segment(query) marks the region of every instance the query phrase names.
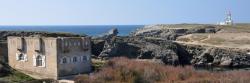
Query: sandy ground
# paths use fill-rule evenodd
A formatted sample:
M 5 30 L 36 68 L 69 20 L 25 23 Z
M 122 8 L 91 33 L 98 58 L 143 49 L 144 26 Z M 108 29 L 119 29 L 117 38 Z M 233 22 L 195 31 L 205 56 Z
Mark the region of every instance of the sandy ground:
M 181 43 L 192 44 L 201 45 L 205 45 L 218 47 L 222 47 L 237 48 L 246 48 L 250 49 L 250 33 L 217 33 L 215 34 L 191 34 L 183 36 L 178 37 L 176 42 Z

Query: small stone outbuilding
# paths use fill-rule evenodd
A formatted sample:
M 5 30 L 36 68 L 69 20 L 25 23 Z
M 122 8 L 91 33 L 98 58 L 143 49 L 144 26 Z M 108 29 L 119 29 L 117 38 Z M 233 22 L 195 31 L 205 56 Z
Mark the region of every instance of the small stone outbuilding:
M 55 79 L 55 80 L 74 75 L 90 72 L 91 70 L 91 45 L 90 38 L 88 37 L 19 37 L 12 36 L 8 37 L 8 57 L 9 65 L 13 68 L 26 74 L 37 79 Z

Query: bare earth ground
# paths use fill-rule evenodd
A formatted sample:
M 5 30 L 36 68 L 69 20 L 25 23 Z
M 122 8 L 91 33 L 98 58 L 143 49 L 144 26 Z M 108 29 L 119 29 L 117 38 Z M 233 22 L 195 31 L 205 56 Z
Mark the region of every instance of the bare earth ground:
M 198 33 L 186 35 L 178 37 L 176 41 L 174 42 L 185 44 L 203 45 L 209 46 L 220 47 L 235 48 L 246 49 L 250 49 L 250 24 L 246 23 L 242 23 L 240 24 L 236 24 L 232 26 L 227 26 L 213 25 L 209 25 L 221 30 L 216 33 Z M 194 24 L 180 24 L 178 25 L 158 25 L 158 28 L 162 30 L 167 29 L 178 29 L 179 27 L 184 28 L 198 28 L 206 25 Z M 149 28 L 151 27 L 149 26 L 148 26 Z
M 211 34 L 191 34 L 183 36 L 178 37 L 176 42 L 181 43 L 192 44 L 201 45 L 205 45 L 218 47 L 222 47 L 237 48 L 245 48 L 250 49 L 250 33 L 217 33 L 213 34 L 213 33 Z

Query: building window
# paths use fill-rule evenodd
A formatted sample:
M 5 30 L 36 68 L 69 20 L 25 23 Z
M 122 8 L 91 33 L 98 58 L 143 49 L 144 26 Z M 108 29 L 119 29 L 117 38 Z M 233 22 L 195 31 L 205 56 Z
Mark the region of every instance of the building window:
M 63 64 L 67 63 L 67 59 L 65 58 L 63 58 L 62 61 Z
M 68 46 L 68 42 L 65 42 L 65 46 Z
M 77 44 L 78 42 L 78 46 L 80 46 L 80 42 L 78 40 Z
M 73 62 L 77 62 L 77 57 L 73 57 Z
M 43 61 L 41 56 L 37 56 L 36 61 L 36 66 L 42 66 Z
M 87 56 L 82 56 L 82 60 L 85 61 L 87 61 Z
M 28 59 L 27 60 L 27 55 L 26 55 L 22 53 L 19 54 L 18 52 L 16 55 L 16 60 L 19 61 L 27 61 Z
M 77 46 L 77 42 L 78 41 L 74 42 L 74 46 Z
M 19 54 L 18 59 L 19 60 L 24 60 L 24 55 L 23 54 Z
M 73 42 L 68 42 L 68 45 L 71 46 L 72 46 L 71 43 Z
M 33 58 L 33 65 L 37 67 L 45 67 L 45 56 L 43 55 L 34 55 Z
M 69 63 L 69 61 L 67 57 L 62 57 L 60 60 L 60 64 L 64 64 Z
M 86 48 L 87 47 L 88 47 L 89 44 L 86 40 L 84 44 Z

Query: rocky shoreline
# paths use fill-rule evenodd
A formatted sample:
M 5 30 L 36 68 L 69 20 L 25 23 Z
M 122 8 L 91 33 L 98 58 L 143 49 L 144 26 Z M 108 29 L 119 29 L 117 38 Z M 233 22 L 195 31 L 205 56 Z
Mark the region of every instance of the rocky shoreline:
M 205 25 L 157 25 L 153 26 L 147 26 L 134 32 L 126 37 L 122 37 L 114 36 L 112 43 L 107 43 L 107 39 L 103 39 L 99 38 L 93 39 L 93 46 L 92 51 L 95 57 L 98 57 L 102 59 L 108 59 L 112 57 L 124 56 L 135 59 L 147 59 L 155 61 L 166 64 L 177 65 L 192 65 L 202 67 L 220 67 L 239 68 L 243 68 L 250 67 L 250 49 L 235 48 L 221 47 L 216 47 L 196 44 L 196 45 L 185 43 L 179 43 L 175 42 L 178 37 L 183 36 L 190 34 L 210 34 L 225 33 L 231 29 L 229 28 L 221 28 L 225 26 Z M 224 27 L 230 27 L 229 25 Z M 108 47 L 110 48 L 105 48 L 105 46 Z
M 184 36 L 190 34 L 211 34 L 222 33 L 229 30 L 216 26 L 210 25 L 187 25 L 181 24 L 179 25 L 162 25 L 146 26 L 143 28 L 135 31 L 128 36 L 117 36 L 118 32 L 118 29 L 113 29 L 104 35 L 100 37 L 92 37 L 92 50 L 93 58 L 102 59 L 109 59 L 113 57 L 122 57 L 120 56 L 127 57 L 133 59 L 144 60 L 144 59 L 159 63 L 173 65 L 192 65 L 197 66 L 216 67 L 220 67 L 241 68 L 250 67 L 250 53 L 249 55 L 250 49 L 231 48 L 223 47 L 217 47 L 202 45 L 194 45 L 186 43 L 179 43 L 175 41 L 181 36 Z M 7 44 L 6 40 L 7 36 L 32 36 L 36 35 L 52 37 L 57 37 L 64 36 L 68 37 L 77 36 L 77 37 L 82 36 L 87 36 L 85 35 L 81 35 L 66 33 L 60 33 L 38 32 L 11 31 L 0 31 L 0 39 L 2 41 L 0 45 L 1 62 L 7 63 Z
M 187 65 L 204 66 L 225 67 L 239 68 L 242 67 L 249 67 L 250 65 L 250 55 L 245 53 L 250 51 L 249 49 L 243 49 L 223 48 L 213 47 L 196 45 L 180 44 L 168 40 L 150 39 L 138 37 L 118 37 L 114 43 L 116 44 L 114 45 L 109 45 L 113 48 L 103 50 L 111 50 L 109 51 L 108 51 L 106 56 L 101 55 L 101 49 L 104 49 L 100 46 L 104 46 L 105 42 L 105 40 L 101 40 L 95 39 L 93 41 L 93 46 L 92 51 L 96 58 L 97 57 L 105 58 L 118 57 L 123 56 L 135 59 L 150 59 L 158 61 L 161 61 L 162 63 L 174 65 Z

